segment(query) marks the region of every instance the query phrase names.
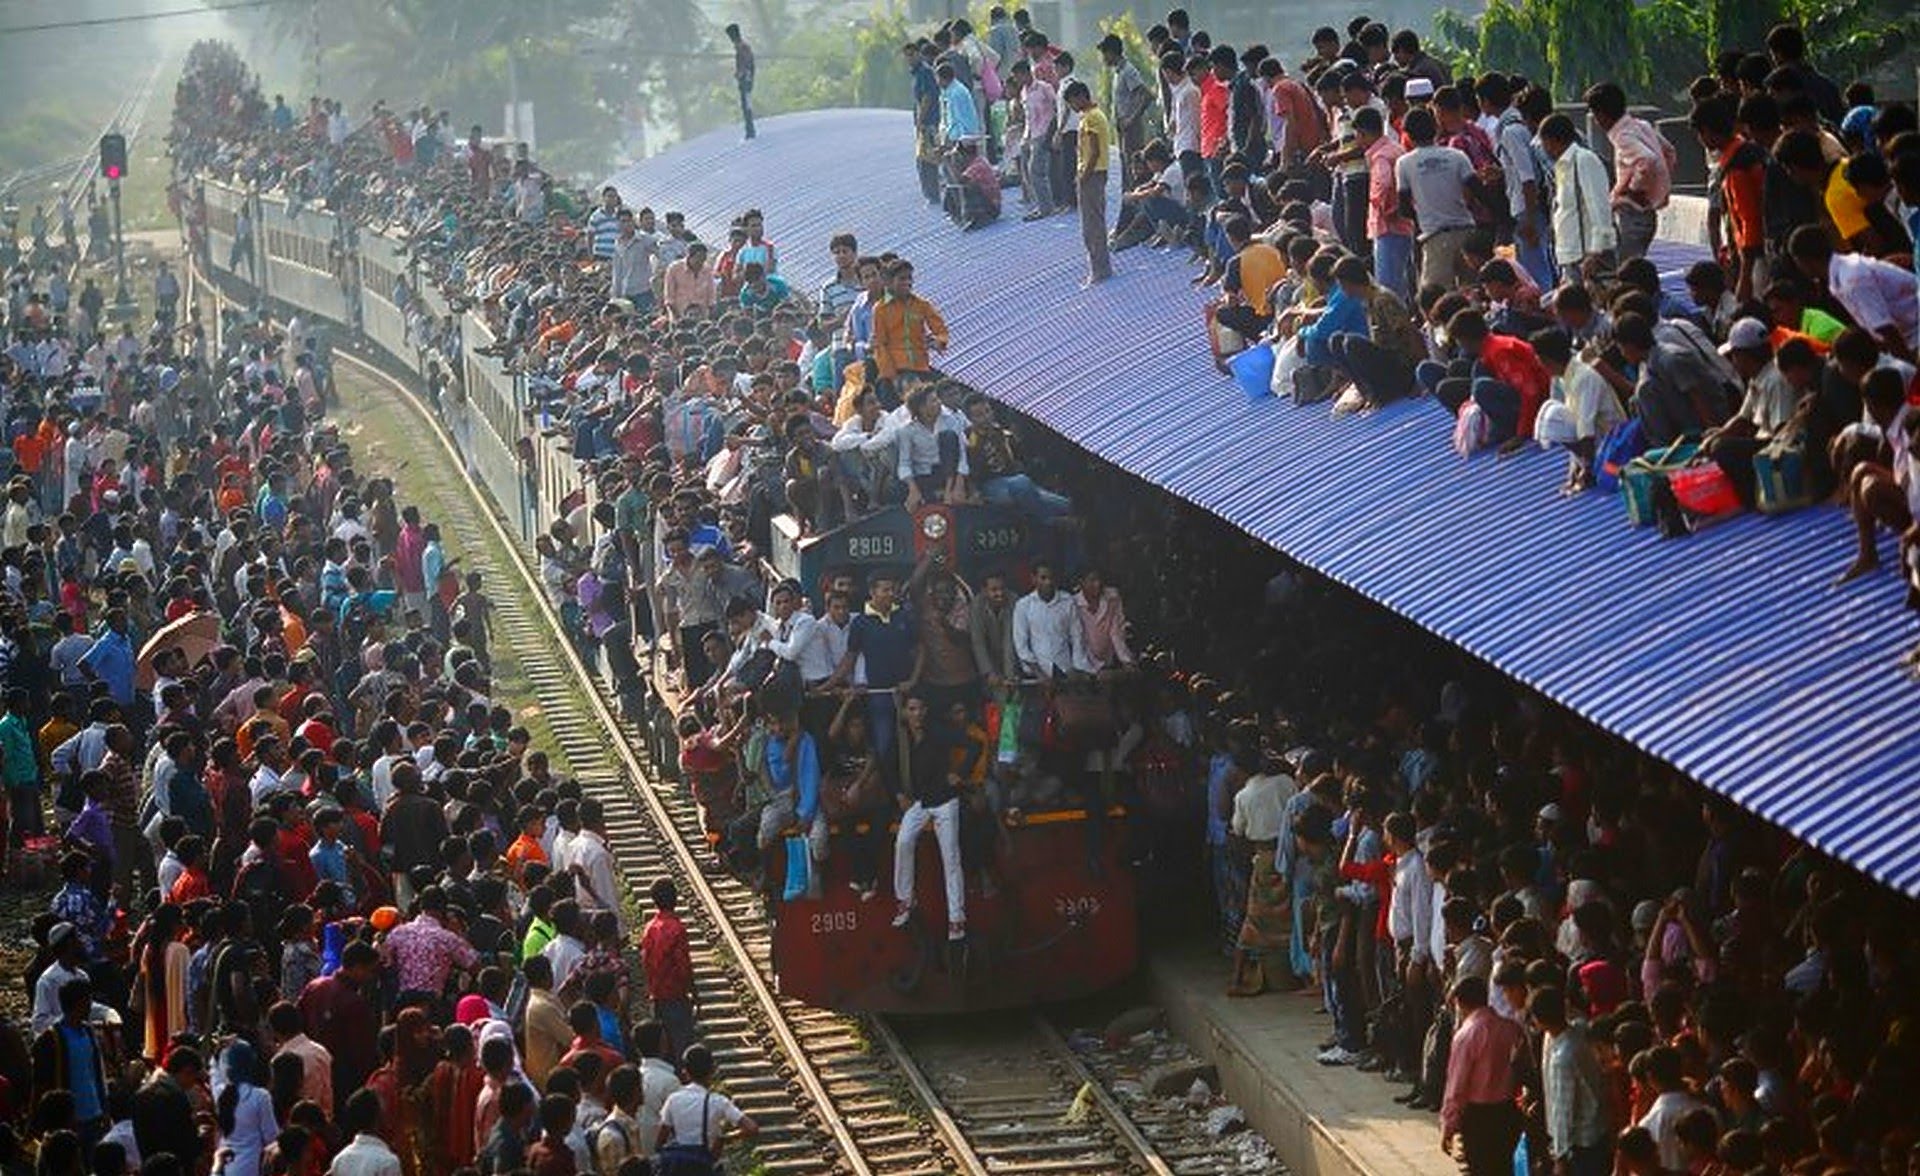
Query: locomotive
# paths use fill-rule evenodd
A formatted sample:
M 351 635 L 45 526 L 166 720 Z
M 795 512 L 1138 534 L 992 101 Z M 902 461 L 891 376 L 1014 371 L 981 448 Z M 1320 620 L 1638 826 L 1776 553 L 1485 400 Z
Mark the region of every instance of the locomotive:
M 948 942 L 938 849 L 930 836 L 919 839 L 917 876 L 931 883 L 918 889 L 915 913 L 905 927 L 895 927 L 888 890 L 864 897 L 852 884 L 848 856 L 837 847 L 842 834 L 872 831 L 834 828 L 835 851 L 814 867 L 817 877 L 807 893 L 774 904 L 773 968 L 782 993 L 818 1006 L 847 1011 L 935 1014 L 1031 1005 L 1086 996 L 1124 980 L 1136 968 L 1139 952 L 1133 876 L 1119 855 L 1121 809 L 1077 802 L 996 815 L 995 889 L 969 893 L 965 939 Z M 794 580 L 815 597 L 840 575 L 861 581 L 879 571 L 897 572 L 930 559 L 952 573 L 966 592 L 996 571 L 1020 584 L 1036 562 L 1072 563 L 1075 531 L 1071 526 L 1040 525 L 1004 509 L 974 503 L 932 504 L 912 510 L 893 505 L 824 532 L 806 534 L 790 514 L 774 517 L 766 571 L 771 580 Z M 671 762 L 670 734 L 679 701 L 671 680 L 655 663 L 655 763 Z M 1030 686 L 1023 692 L 1029 706 L 1041 706 L 1047 692 Z M 1087 701 L 1096 708 L 1109 702 L 1097 686 Z

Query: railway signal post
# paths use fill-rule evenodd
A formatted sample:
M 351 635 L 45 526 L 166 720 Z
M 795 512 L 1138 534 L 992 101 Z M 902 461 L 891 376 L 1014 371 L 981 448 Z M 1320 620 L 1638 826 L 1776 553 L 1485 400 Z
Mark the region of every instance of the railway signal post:
M 136 312 L 127 282 L 121 204 L 121 183 L 129 165 L 126 137 L 118 132 L 108 132 L 101 137 L 99 148 L 101 174 L 107 179 L 112 210 L 116 279 L 116 289 L 110 315 L 117 320 L 130 319 Z

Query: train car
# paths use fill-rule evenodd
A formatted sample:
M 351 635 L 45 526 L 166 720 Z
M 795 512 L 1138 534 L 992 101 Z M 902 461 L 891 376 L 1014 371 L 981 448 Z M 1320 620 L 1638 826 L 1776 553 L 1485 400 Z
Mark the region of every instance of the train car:
M 820 597 L 831 574 L 849 571 L 860 581 L 876 569 L 905 570 L 931 553 L 972 587 L 989 572 L 1006 572 L 1021 578 L 1030 563 L 1043 559 L 1057 561 L 1070 556 L 1071 527 L 1038 525 L 1014 512 L 986 505 L 933 503 L 910 512 L 903 506 L 889 506 L 827 532 L 803 535 L 797 520 L 786 514 L 773 519 L 769 563 L 779 577 L 797 579 L 809 596 Z
M 783 994 L 836 1010 L 944 1014 L 1072 999 L 1107 988 L 1132 974 L 1138 959 L 1134 882 L 1118 855 L 1121 810 L 1090 817 L 1083 808 L 1053 808 L 1026 815 L 1006 828 L 992 872 L 998 887 L 991 896 L 972 886 L 964 941 L 948 942 L 941 861 L 932 836 L 917 845 L 916 912 L 906 928 L 895 928 L 891 885 L 864 902 L 851 886 L 846 853 L 837 850 L 820 867 L 815 894 L 780 903 L 775 913 L 774 970 Z M 818 534 L 805 534 L 792 516 L 776 516 L 763 574 L 770 579 L 794 579 L 817 601 L 833 577 L 849 573 L 859 583 L 881 569 L 901 575 L 931 555 L 971 590 L 996 571 L 1022 585 L 1032 564 L 1044 559 L 1071 565 L 1076 531 L 1071 525 L 1039 525 L 1011 511 L 985 505 L 935 503 L 911 511 L 895 505 Z M 654 762 L 664 766 L 677 757 L 673 728 L 679 705 L 672 677 L 655 658 L 656 710 L 649 728 Z
M 1035 813 L 1007 830 L 996 894 L 968 893 L 965 941 L 948 942 L 940 857 L 931 837 L 923 837 L 917 848 L 915 913 L 905 928 L 894 928 L 890 885 L 866 902 L 849 885 L 847 854 L 834 851 L 820 867 L 819 898 L 801 897 L 780 904 L 775 917 L 773 964 L 781 993 L 824 1008 L 882 1013 L 947 1014 L 1032 1005 L 1088 996 L 1125 980 L 1137 966 L 1139 948 L 1133 875 L 1118 856 L 1120 809 L 1111 810 L 1097 830 L 1099 871 L 1089 863 L 1089 817 L 1082 809 Z

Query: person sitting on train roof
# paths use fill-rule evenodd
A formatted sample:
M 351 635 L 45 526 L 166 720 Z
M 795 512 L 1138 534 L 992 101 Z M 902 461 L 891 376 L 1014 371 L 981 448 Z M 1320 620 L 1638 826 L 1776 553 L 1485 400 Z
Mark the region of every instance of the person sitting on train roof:
M 1425 360 L 1416 368 L 1416 380 L 1455 416 L 1470 399 L 1477 406 L 1489 425 L 1488 443 L 1502 446 L 1530 438 L 1540 405 L 1546 398 L 1551 380 L 1530 346 L 1523 340 L 1490 332 L 1485 316 L 1477 309 L 1462 309 L 1447 322 L 1448 337 L 1457 354 L 1448 364 Z
M 1654 323 L 1635 311 L 1616 318 L 1614 340 L 1624 361 L 1640 368 L 1631 408 L 1641 418 L 1649 446 L 1663 447 L 1685 433 L 1698 434 L 1725 421 L 1732 412 L 1732 393 L 1738 386 L 1737 375 L 1701 329 L 1690 320 L 1663 318 Z
M 1015 603 L 1012 620 L 1015 655 L 1023 677 L 1051 680 L 1074 674 L 1087 674 L 1095 671 L 1088 657 L 1077 608 L 1072 599 L 1058 590 L 1053 564 L 1043 560 L 1032 565 L 1032 590 Z
M 976 389 L 964 397 L 966 455 L 973 483 L 984 503 L 1011 508 L 1033 520 L 1042 522 L 1071 515 L 1073 505 L 1067 498 L 1038 486 L 1026 472 L 1015 448 L 1012 432 L 998 421 L 992 399 Z
M 910 512 L 929 502 L 956 502 L 968 500 L 967 478 L 970 472 L 965 443 L 965 421 L 943 405 L 936 385 L 922 383 L 909 393 L 905 405 L 905 418 L 896 432 L 897 477 L 905 489 L 905 505 Z
M 781 428 L 786 450 L 782 459 L 784 493 L 805 535 L 826 530 L 857 517 L 858 513 L 852 488 L 844 481 L 838 457 L 821 438 L 809 413 L 802 411 L 789 416 Z
M 1857 556 L 1838 578 L 1843 584 L 1880 566 L 1875 529 L 1882 526 L 1897 536 L 1905 536 L 1917 517 L 1912 507 L 1917 494 L 1910 482 L 1910 422 L 1916 415 L 1906 400 L 1907 377 L 1893 367 L 1875 367 L 1861 383 L 1866 419 L 1836 437 L 1834 463 L 1856 531 Z
M 855 497 L 856 504 L 867 506 L 884 501 L 889 495 L 897 460 L 897 429 L 883 409 L 878 393 L 872 387 L 862 387 L 854 402 L 855 411 L 839 428 L 829 443 L 835 455 L 843 480 Z
M 1594 485 L 1593 461 L 1597 442 L 1626 417 L 1615 391 L 1582 353 L 1578 352 L 1565 331 L 1555 327 L 1534 332 L 1528 340 L 1551 378 L 1550 399 L 1542 405 L 1533 436 L 1542 446 L 1559 445 L 1569 451 L 1568 473 L 1560 491 L 1564 494 L 1580 492 Z

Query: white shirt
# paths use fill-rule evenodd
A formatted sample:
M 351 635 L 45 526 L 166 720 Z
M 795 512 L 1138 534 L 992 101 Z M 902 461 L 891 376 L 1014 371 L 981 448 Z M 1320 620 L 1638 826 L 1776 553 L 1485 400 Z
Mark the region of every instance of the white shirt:
M 586 949 L 579 940 L 561 933 L 548 943 L 541 952 L 552 964 L 553 978 L 552 991 L 557 992 L 563 987 L 567 978 L 584 957 Z
M 1093 672 L 1086 655 L 1076 607 L 1070 593 L 1056 589 L 1051 600 L 1042 600 L 1036 592 L 1030 592 L 1015 602 L 1012 625 L 1015 654 L 1023 673 L 1036 676 L 1051 676 L 1058 672 Z
M 334 1157 L 328 1169 L 329 1176 L 400 1176 L 402 1169 L 397 1156 L 379 1136 L 362 1133 L 354 1136 L 353 1140 Z
M 824 617 L 817 618 L 803 610 L 797 610 L 780 628 L 766 646 L 779 657 L 797 664 L 803 683 L 812 684 L 820 682 L 832 675 L 845 655 L 847 643 L 847 629 Z
M 570 854 L 574 842 L 580 835 L 578 831 L 571 831 L 561 826 L 556 827 L 551 845 L 548 849 L 551 866 L 554 872 L 565 872 L 571 864 Z
M 1692 1095 L 1682 1091 L 1669 1091 L 1658 1096 L 1646 1114 L 1637 1125 L 1648 1130 L 1657 1145 L 1661 1169 L 1670 1172 L 1684 1171 L 1687 1167 L 1685 1153 L 1677 1134 L 1677 1125 L 1691 1112 L 1706 1105 Z
M 1438 961 L 1444 959 L 1447 946 L 1445 923 L 1443 918 L 1434 917 L 1430 919 L 1430 929 L 1427 958 Z M 1443 881 L 1431 878 L 1429 873 L 1429 909 L 1435 913 L 1443 910 L 1447 897 L 1446 888 Z
M 1250 777 L 1234 798 L 1231 826 L 1233 832 L 1251 841 L 1260 842 L 1275 841 L 1280 836 L 1285 806 L 1298 790 L 1295 781 L 1289 775 L 1261 773 Z
M 255 808 L 262 807 L 268 798 L 285 789 L 281 774 L 266 764 L 261 764 L 251 779 L 249 789 Z
M 1556 259 L 1563 266 L 1575 265 L 1586 256 L 1612 250 L 1617 243 L 1605 164 L 1590 149 L 1572 143 L 1554 164 L 1554 198 L 1552 206 L 1552 222 Z
M 392 782 L 392 773 L 399 756 L 391 754 L 384 754 L 376 759 L 371 770 L 371 784 L 376 810 L 383 811 L 394 795 L 396 790 Z
M 655 1154 L 662 1109 L 669 1096 L 683 1088 L 677 1070 L 663 1059 L 649 1057 L 643 1059 L 640 1066 L 642 1090 L 641 1104 L 637 1116 L 642 1131 L 642 1154 L 649 1156 Z
M 70 981 L 91 979 L 83 969 L 68 969 L 56 961 L 42 972 L 35 985 L 30 1022 L 31 1031 L 36 1037 L 61 1019 L 62 1014 L 58 995 L 61 987 Z
M 1411 959 L 1422 964 L 1428 960 L 1432 934 L 1434 885 L 1428 873 L 1423 854 L 1416 847 L 1396 860 L 1388 913 L 1388 930 L 1394 941 L 1411 940 Z
M 1173 108 L 1172 146 L 1176 155 L 1189 151 L 1197 154 L 1200 150 L 1200 116 L 1201 96 L 1198 88 L 1190 79 L 1184 78 L 1172 87 L 1170 95 Z
M 1829 263 L 1828 288 L 1860 328 L 1876 335 L 1887 326 L 1895 326 L 1910 348 L 1920 348 L 1920 291 L 1912 271 L 1861 254 L 1853 253 L 1835 253 Z
M 620 891 L 614 870 L 613 858 L 602 835 L 588 829 L 575 838 L 571 846 L 571 865 L 578 868 L 585 877 L 576 877 L 576 898 L 584 911 L 611 910 L 625 929 L 625 915 L 620 903 Z
M 710 1150 L 717 1150 L 717 1145 L 726 1128 L 740 1122 L 745 1116 L 727 1096 L 711 1092 L 697 1083 L 689 1083 L 665 1099 L 661 1112 L 661 1123 L 671 1131 L 670 1141 L 677 1144 L 698 1145 L 704 1137 Z M 706 1123 L 703 1131 L 701 1114 L 703 1105 L 706 1109 Z

